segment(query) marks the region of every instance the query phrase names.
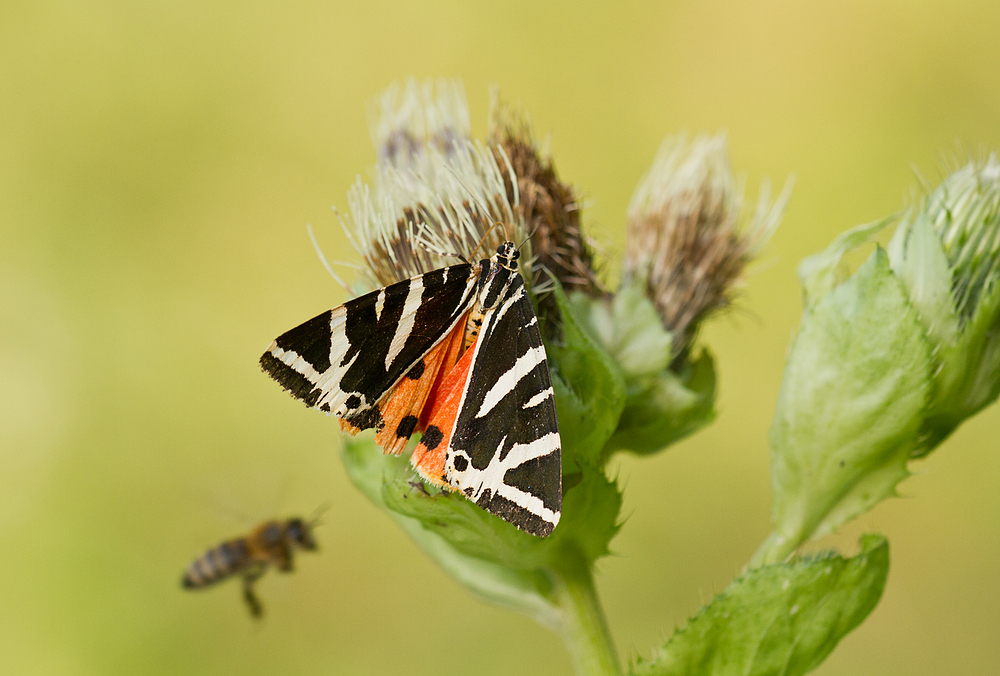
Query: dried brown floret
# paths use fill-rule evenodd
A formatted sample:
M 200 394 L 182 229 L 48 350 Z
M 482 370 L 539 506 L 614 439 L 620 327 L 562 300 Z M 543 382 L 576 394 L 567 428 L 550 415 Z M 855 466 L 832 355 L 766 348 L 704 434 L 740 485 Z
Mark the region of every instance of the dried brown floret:
M 495 99 L 491 116 L 490 145 L 500 166 L 509 165 L 518 181 L 514 186 L 508 173 L 504 177 L 508 201 L 513 204 L 531 237 L 533 252 L 536 258 L 535 284 L 545 284 L 547 271 L 554 275 L 566 291 L 580 290 L 594 296 L 606 293 L 594 269 L 592 253 L 584 238 L 580 224 L 580 201 L 570 186 L 560 181 L 550 159 L 542 157 L 532 139 L 530 126 L 523 115 Z

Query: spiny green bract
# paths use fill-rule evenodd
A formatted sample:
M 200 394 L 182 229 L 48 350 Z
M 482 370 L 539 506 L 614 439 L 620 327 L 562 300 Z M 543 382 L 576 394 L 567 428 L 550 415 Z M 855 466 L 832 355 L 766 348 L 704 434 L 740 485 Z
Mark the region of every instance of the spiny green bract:
M 673 335 L 662 326 L 660 318 L 641 285 L 632 284 L 623 287 L 611 298 L 592 298 L 576 292 L 564 306 L 564 317 L 569 316 L 612 358 L 622 377 L 625 397 L 614 434 L 606 441 L 602 456 L 606 460 L 614 451 L 626 450 L 643 455 L 654 453 L 691 434 L 713 421 L 716 379 L 713 359 L 706 349 L 694 360 L 673 358 Z

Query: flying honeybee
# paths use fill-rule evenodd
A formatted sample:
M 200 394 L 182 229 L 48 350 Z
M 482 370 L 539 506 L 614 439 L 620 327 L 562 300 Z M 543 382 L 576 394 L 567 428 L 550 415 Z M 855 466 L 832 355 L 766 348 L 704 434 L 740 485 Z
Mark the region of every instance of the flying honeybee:
M 206 552 L 190 564 L 182 579 L 182 586 L 187 589 L 196 589 L 205 587 L 239 574 L 243 582 L 243 596 L 252 616 L 259 618 L 263 613 L 263 607 L 254 592 L 253 586 L 257 579 L 266 572 L 268 566 L 272 564 L 281 572 L 291 572 L 293 568 L 293 553 L 295 549 L 314 551 L 318 548 L 312 532 L 317 520 L 306 521 L 300 518 L 291 518 L 284 521 L 272 520 L 261 524 L 248 535 L 224 542 Z

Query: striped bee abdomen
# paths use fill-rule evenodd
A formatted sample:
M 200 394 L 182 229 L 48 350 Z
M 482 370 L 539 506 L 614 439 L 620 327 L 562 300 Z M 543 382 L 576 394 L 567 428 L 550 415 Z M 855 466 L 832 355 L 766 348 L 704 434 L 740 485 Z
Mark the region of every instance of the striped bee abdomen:
M 186 588 L 194 588 L 203 587 L 224 579 L 246 567 L 250 562 L 251 558 L 247 544 L 246 538 L 238 538 L 223 543 L 207 551 L 188 566 L 182 579 L 182 586 Z

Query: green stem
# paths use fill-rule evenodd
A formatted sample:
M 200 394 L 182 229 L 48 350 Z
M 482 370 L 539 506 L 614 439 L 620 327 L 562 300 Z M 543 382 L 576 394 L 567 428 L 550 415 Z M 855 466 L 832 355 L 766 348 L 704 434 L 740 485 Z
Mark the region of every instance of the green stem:
M 784 560 L 808 539 L 804 536 L 797 537 L 785 535 L 773 530 L 754 554 L 748 564 L 748 569 L 754 569 L 764 565 Z
M 622 672 L 607 624 L 594 585 L 591 568 L 580 552 L 573 547 L 567 546 L 561 550 L 551 568 L 553 583 L 552 597 L 560 609 L 562 617 L 561 633 L 574 662 L 576 673 L 580 676 L 620 676 Z

